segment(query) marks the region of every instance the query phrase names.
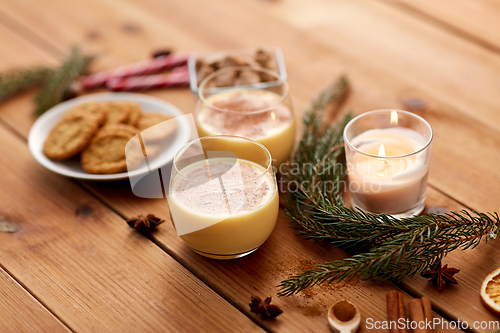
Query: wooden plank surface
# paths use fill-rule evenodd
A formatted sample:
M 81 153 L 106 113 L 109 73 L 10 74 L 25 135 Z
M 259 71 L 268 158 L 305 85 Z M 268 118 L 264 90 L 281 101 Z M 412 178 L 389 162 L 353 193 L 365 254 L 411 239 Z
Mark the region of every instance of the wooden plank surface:
M 31 42 L 21 37 L 10 28 L 1 23 L 4 21 L 0 19 L 0 43 L 3 47 L 0 56 L 0 71 L 6 71 L 13 68 L 26 67 L 37 65 L 44 66 L 56 66 L 58 62 L 56 57 L 51 53 L 39 48 Z M 32 116 L 33 104 L 31 103 L 32 95 L 28 97 L 23 95 L 23 98 L 13 98 L 1 104 L 2 110 L 0 113 L 0 117 L 5 117 L 9 118 L 9 123 L 24 133 L 28 132 L 34 120 Z M 25 112 L 21 111 L 19 101 L 25 101 L 24 97 L 29 103 L 25 103 L 27 108 Z
M 190 331 L 223 331 L 258 332 L 260 328 L 171 257 L 143 236 L 135 232 L 117 215 L 83 190 L 72 181 L 51 173 L 36 163 L 30 155 L 25 142 L 0 125 L 0 155 L 3 162 L 0 166 L 0 216 L 20 226 L 21 230 L 15 233 L 0 233 L 0 263 L 34 295 L 73 330 L 91 332 L 116 331 L 124 332 L 157 331 L 185 332 Z
M 375 16 L 369 16 L 376 23 L 360 25 L 363 30 L 340 39 L 345 30 L 340 23 L 325 28 L 337 30 L 326 33 L 315 33 L 316 27 L 309 33 L 310 39 L 302 39 L 305 23 L 292 21 L 295 12 L 302 11 L 305 22 L 322 22 L 306 18 L 318 16 L 308 11 L 319 7 L 282 6 L 275 12 L 290 13 L 287 17 L 298 29 L 282 25 L 278 18 L 266 17 L 264 28 L 270 31 L 265 35 L 260 30 L 253 34 L 247 34 L 245 41 L 229 39 L 234 35 L 243 35 L 246 28 L 253 26 L 252 15 L 257 15 L 265 4 L 249 2 L 238 3 L 239 7 L 231 2 L 221 2 L 228 12 L 246 11 L 247 16 L 230 15 L 223 23 L 234 27 L 229 35 L 222 24 L 210 25 L 209 17 L 213 17 L 213 7 L 202 2 L 195 4 L 199 11 L 191 11 L 187 2 L 176 3 L 164 10 L 159 7 L 149 7 L 151 12 L 165 19 L 141 21 L 139 47 L 127 47 L 128 34 L 118 29 L 119 22 L 129 21 L 135 12 L 141 18 L 146 15 L 140 7 L 120 5 L 115 7 L 114 2 L 94 4 L 87 2 L 85 6 L 94 7 L 93 12 L 100 14 L 92 26 L 100 27 L 110 11 L 115 12 L 113 29 L 98 32 L 102 39 L 87 41 L 84 37 L 79 41 L 85 45 L 97 44 L 104 49 L 107 40 L 121 41 L 107 48 L 111 58 L 119 58 L 121 54 L 137 56 L 136 60 L 146 53 L 142 40 L 148 40 L 154 46 L 167 39 L 181 48 L 204 49 L 208 40 L 213 41 L 214 48 L 222 44 L 229 48 L 261 43 L 275 43 L 284 48 L 289 69 L 292 94 L 298 110 L 302 110 L 311 95 L 329 82 L 333 76 L 344 70 L 351 76 L 355 88 L 350 105 L 360 111 L 385 107 L 406 108 L 405 100 L 417 99 L 425 103 L 426 108 L 420 113 L 431 122 L 435 130 L 434 150 L 430 178 L 430 182 L 442 191 L 473 208 L 480 210 L 496 210 L 499 192 L 489 184 L 500 181 L 500 170 L 496 167 L 500 162 L 500 154 L 491 154 L 499 144 L 500 132 L 489 126 L 497 126 L 500 122 L 491 119 L 486 123 L 475 117 L 484 113 L 484 104 L 500 97 L 495 91 L 465 109 L 458 99 L 462 98 L 463 92 L 476 91 L 483 93 L 481 87 L 471 90 L 466 86 L 461 87 L 461 92 L 446 90 L 446 96 L 437 89 L 430 89 L 409 76 L 405 70 L 386 72 L 392 52 L 379 56 L 378 66 L 373 63 L 373 49 L 353 49 L 365 43 L 363 38 L 373 27 L 382 26 L 385 30 L 378 31 L 376 35 L 385 36 L 389 33 L 395 34 L 406 30 L 398 22 L 404 22 L 409 25 L 404 14 L 378 4 L 374 8 L 381 17 L 390 15 L 384 22 L 397 21 L 390 29 Z M 482 74 L 473 82 L 484 82 L 492 89 L 498 85 L 491 81 L 500 79 L 497 66 L 499 57 L 456 37 L 426 26 L 410 17 L 412 23 L 407 34 L 413 33 L 417 38 L 422 34 L 429 39 L 419 41 L 425 44 L 427 54 L 445 53 L 466 59 L 466 63 L 453 66 L 472 72 L 474 67 L 483 65 Z M 189 97 L 189 91 L 176 91 L 154 93 L 180 106 L 186 113 L 194 109 L 194 103 Z M 361 6 L 340 1 L 343 7 L 330 9 L 327 13 L 343 13 L 351 19 L 368 15 Z M 464 84 L 468 82 L 456 78 L 467 77 L 464 72 L 456 75 L 440 74 L 438 79 L 426 80 L 424 83 L 438 81 L 441 85 Z M 85 36 L 87 23 L 81 28 L 76 23 L 70 26 L 75 36 Z M 436 64 L 431 68 L 446 67 L 450 60 L 446 57 L 433 57 Z M 401 59 L 413 59 L 408 68 L 420 67 L 422 72 L 428 71 L 414 57 L 406 58 L 406 52 Z M 489 61 L 477 60 L 466 52 L 471 49 L 488 57 Z M 197 47 L 192 38 L 184 39 L 187 28 L 203 42 Z M 18 8 L 14 4 L 8 7 L 21 21 L 24 8 Z M 55 13 L 47 12 L 47 20 L 63 13 L 54 9 Z M 70 40 L 58 40 L 58 45 L 70 44 Z M 323 44 L 311 41 L 311 39 L 322 37 Z M 203 22 L 204 18 L 206 23 L 187 26 L 189 22 Z M 451 43 L 456 48 L 448 51 L 445 46 Z M 184 22 L 184 29 L 171 27 Z M 483 140 L 483 133 L 490 133 L 488 140 Z M 38 33 L 49 34 L 41 28 Z M 400 40 L 395 35 L 389 40 Z M 185 11 L 183 15 L 171 14 Z M 31 16 L 26 13 L 25 22 Z M 160 37 L 156 31 L 164 32 Z M 435 33 L 440 37 L 432 39 Z M 274 7 L 265 7 L 271 11 Z M 301 47 L 297 49 L 299 39 Z M 154 6 L 153 1 L 147 5 Z M 486 66 L 494 64 L 492 68 Z
M 241 310 L 251 315 L 246 304 L 253 294 L 264 296 L 270 295 L 275 297 L 278 283 L 289 276 L 310 268 L 317 264 L 346 257 L 345 253 L 339 249 L 327 249 L 300 238 L 281 209 L 276 227 L 268 240 L 253 254 L 241 259 L 229 261 L 220 261 L 207 259 L 196 254 L 188 248 L 178 236 L 172 225 L 163 225 L 153 236 L 153 240 L 191 271 L 209 284 L 219 293 L 243 305 Z M 397 288 L 388 283 L 352 281 L 326 285 L 316 286 L 298 294 L 288 297 L 274 298 L 276 303 L 286 311 L 277 321 L 263 322 L 269 329 L 281 332 L 311 331 L 316 332 L 329 332 L 325 316 L 329 306 L 345 297 L 355 303 L 363 313 L 363 322 L 368 318 L 375 320 L 386 320 L 385 299 L 386 292 Z M 102 183 L 87 183 L 86 186 L 105 202 L 116 209 L 125 216 L 130 217 L 151 212 L 163 217 L 169 217 L 169 211 L 166 199 L 139 199 L 131 192 L 129 182 L 118 182 L 112 187 Z M 359 332 L 369 332 L 363 324 Z M 485 316 L 479 309 L 474 315 Z M 433 302 L 440 301 L 433 298 Z
M 342 71 L 347 71 L 355 87 L 348 104 L 359 111 L 384 107 L 404 107 L 406 99 L 413 98 L 423 100 L 428 106 L 419 113 L 430 121 L 436 132 L 430 182 L 433 186 L 473 208 L 484 210 L 498 209 L 499 190 L 490 185 L 500 180 L 498 168 L 500 143 L 497 108 L 500 100 L 494 87 L 498 85 L 499 58 L 494 53 L 432 26 L 390 6 L 359 1 L 326 2 L 317 0 L 306 6 L 296 1 L 287 1 L 280 4 L 246 1 L 237 2 L 221 1 L 219 7 L 200 1 L 170 2 L 168 6 L 161 6 L 153 1 L 140 4 L 91 1 L 73 6 L 74 14 L 60 2 L 47 10 L 38 20 L 40 27 L 36 32 L 62 50 L 77 40 L 90 50 L 106 50 L 107 55 L 98 62 L 96 68 L 107 68 L 145 57 L 151 47 L 168 41 L 177 48 L 202 50 L 231 48 L 251 45 L 276 44 L 285 51 L 293 97 L 298 111 L 302 109 L 312 95 Z M 155 237 L 156 241 L 189 268 L 214 285 L 218 292 L 244 305 L 251 291 L 249 280 L 261 293 L 272 293 L 275 285 L 287 272 L 269 273 L 248 263 L 270 261 L 268 268 L 283 265 L 301 271 L 301 259 L 306 265 L 343 255 L 340 251 L 326 252 L 296 238 L 281 214 L 280 221 L 269 242 L 252 257 L 233 263 L 212 262 L 195 256 L 187 250 L 173 232 L 164 227 Z M 465 300 L 474 299 L 474 309 L 450 309 L 450 316 L 475 320 L 495 318 L 478 305 L 477 288 L 480 278 L 499 265 L 497 248 L 491 246 L 466 253 L 468 259 L 478 263 L 462 271 L 458 278 L 466 280 L 465 287 L 454 288 L 443 297 L 431 288 L 420 278 L 408 281 L 405 286 L 432 297 L 444 309 L 448 309 L 454 297 L 460 297 L 463 306 L 470 304 Z M 335 286 L 296 296 L 278 301 L 292 312 L 311 316 L 314 327 L 326 328 L 320 313 L 338 296 L 357 295 L 366 314 L 379 318 L 383 315 L 383 294 L 388 286 L 364 283 L 360 285 Z M 119 187 L 111 188 L 103 184 L 93 184 L 100 195 L 116 209 L 129 216 L 154 210 L 168 217 L 167 203 L 139 203 L 135 198 L 120 197 Z M 25 25 L 36 15 L 26 2 L 8 2 L 3 9 Z M 153 93 L 174 103 L 186 112 L 194 109 L 189 91 L 176 91 Z M 25 136 L 29 127 L 29 120 L 12 121 L 13 108 L 1 108 L 0 117 Z M 457 204 L 431 189 L 428 203 L 441 202 L 453 207 Z M 47 22 L 62 15 L 66 32 L 58 32 L 52 21 L 46 29 Z M 18 101 L 26 120 L 30 110 L 24 99 Z M 305 328 L 309 319 L 293 318 L 291 322 Z M 285 329 L 291 324 L 279 322 L 268 327 L 275 329 Z M 449 259 L 460 266 L 460 253 Z M 275 252 L 283 252 L 285 257 L 272 258 Z M 136 27 L 123 29 L 124 22 Z M 492 133 L 485 141 L 484 132 Z M 254 24 L 258 16 L 261 24 Z
M 0 267 L 0 332 L 6 333 L 29 332 L 52 332 L 56 333 L 61 332 L 70 332 L 70 330 L 31 295 L 19 284 L 3 270 Z
M 2 45 L 2 61 L 0 64 L 0 71 L 4 71 L 18 67 L 25 67 L 39 65 L 52 66 L 57 64 L 57 62 L 53 55 L 38 47 L 31 42 L 25 39 L 19 37 L 19 35 L 7 27 L 3 24 L 0 24 L 0 45 Z
M 353 62 L 363 68 L 368 64 L 373 67 L 382 69 L 392 76 L 397 76 L 399 81 L 427 90 L 444 99 L 459 111 L 471 115 L 495 128 L 500 130 L 500 116 L 496 111 L 500 105 L 500 98 L 496 89 L 500 84 L 500 56 L 474 43 L 436 27 L 383 2 L 364 0 L 351 1 L 347 0 L 316 0 L 305 2 L 298 0 L 290 0 L 277 3 L 248 0 L 236 1 L 222 0 L 217 7 L 199 0 L 178 1 L 172 9 L 153 0 L 146 0 L 139 5 L 131 1 L 127 2 L 137 11 L 147 10 L 151 14 L 167 22 L 167 26 L 175 24 L 183 32 L 187 31 L 206 40 L 225 41 L 225 46 L 268 43 L 277 43 L 284 48 L 291 73 L 311 73 L 301 79 L 317 80 L 316 68 L 331 73 L 340 57 L 344 61 L 340 64 L 345 68 Z M 330 64 L 317 63 L 316 53 L 306 51 L 320 51 L 324 48 L 330 48 Z M 306 53 L 308 58 L 299 57 L 296 53 Z M 261 24 L 254 24 L 257 13 Z M 223 34 L 230 25 L 231 31 Z M 320 43 L 310 43 L 309 39 Z M 481 109 L 477 111 L 477 105 L 481 105 Z M 107 1 L 110 6 L 114 3 Z
M 300 25 L 300 30 L 323 45 L 331 45 L 334 50 L 349 58 L 347 71 L 354 81 L 355 90 L 349 104 L 357 110 L 364 111 L 380 108 L 408 108 L 406 101 L 417 100 L 426 106 L 418 113 L 428 120 L 434 128 L 435 136 L 430 176 L 430 183 L 452 197 L 478 210 L 498 210 L 500 191 L 490 184 L 499 181 L 500 172 L 497 167 L 499 154 L 491 154 L 500 147 L 499 116 L 500 58 L 498 54 L 470 41 L 428 24 L 412 15 L 381 2 L 367 1 L 329 1 L 317 0 L 312 3 L 291 0 L 283 7 L 269 7 L 276 20 L 284 19 L 291 25 Z M 331 59 L 330 68 L 336 59 Z M 257 5 L 248 2 L 253 8 Z
M 460 272 L 454 276 L 460 284 L 456 285 L 445 285 L 442 291 L 438 291 L 433 284 L 426 279 L 419 276 L 410 279 L 406 279 L 401 282 L 401 285 L 410 292 L 429 297 L 441 314 L 445 314 L 447 317 L 458 318 L 463 321 L 467 321 L 471 327 L 475 321 L 499 321 L 499 317 L 486 310 L 481 301 L 479 293 L 483 279 L 492 271 L 496 268 L 500 266 L 500 249 L 498 241 L 492 240 L 486 244 L 484 240 L 477 248 L 464 251 L 458 250 L 449 254 L 443 261 L 443 265 L 447 264 L 451 267 L 460 268 Z M 427 192 L 427 204 L 436 207 L 450 211 L 458 211 L 466 208 L 431 188 Z M 477 330 L 483 332 L 489 332 L 492 330 Z
M 276 44 L 284 50 L 290 78 L 291 93 L 297 110 L 302 110 L 312 96 L 341 72 L 346 72 L 352 80 L 354 89 L 349 105 L 359 112 L 373 109 L 390 107 L 408 109 L 406 101 L 414 99 L 420 100 L 427 106 L 420 112 L 435 129 L 435 136 L 430 177 L 430 183 L 448 195 L 478 210 L 496 210 L 500 194 L 491 184 L 500 181 L 500 154 L 492 154 L 500 144 L 500 95 L 497 90 L 500 85 L 500 56 L 473 43 L 429 25 L 406 13 L 384 3 L 365 1 L 331 1 L 316 0 L 306 3 L 292 0 L 277 4 L 247 0 L 237 2 L 221 0 L 218 6 L 199 0 L 169 2 L 169 6 L 162 6 L 153 1 L 145 1 L 140 4 L 109 1 L 90 1 L 72 4 L 72 11 L 56 2 L 44 12 L 47 22 L 64 15 L 64 22 L 75 38 L 51 36 L 51 30 L 43 25 L 36 32 L 48 41 L 60 47 L 79 42 L 87 48 L 106 50 L 107 56 L 102 59 L 106 69 L 111 67 L 108 61 L 120 64 L 131 58 L 138 60 L 145 57 L 152 45 L 168 42 L 177 49 L 206 50 L 209 44 L 212 49 L 242 47 L 251 45 Z M 174 91 L 154 93 L 176 105 L 186 112 L 191 112 L 195 107 L 187 91 Z M 27 5 L 17 1 L 7 1 L 2 9 L 27 26 L 33 14 Z M 133 22 L 137 27 L 136 32 L 120 29 L 124 22 Z M 95 40 L 87 40 L 90 25 L 102 38 Z M 95 13 L 83 22 L 79 15 L 88 11 Z M 255 17 L 259 17 L 261 24 L 255 25 Z M 484 133 L 490 133 L 485 141 Z
M 412 0 L 388 0 L 388 1 L 399 5 L 424 17 L 428 17 L 444 28 L 449 29 L 464 37 L 493 50 L 500 53 L 500 3 L 495 0 L 442 0 L 438 1 L 428 0 L 410 1 Z
M 203 259 L 193 253 L 184 246 L 170 227 L 168 239 L 161 240 L 160 245 L 204 280 L 209 282 L 218 292 L 235 303 L 248 315 L 256 317 L 250 313 L 247 304 L 251 295 L 255 293 L 261 296 L 273 295 L 277 292 L 275 287 L 281 279 L 305 267 L 321 262 L 326 258 L 339 258 L 345 255 L 341 250 L 333 257 L 323 249 L 306 250 L 310 244 L 305 243 L 296 238 L 292 229 L 288 228 L 288 222 L 282 217 L 280 224 L 281 235 L 285 231 L 285 235 L 278 236 L 278 241 L 265 252 L 260 255 L 230 263 L 221 263 Z M 301 295 L 275 302 L 284 306 L 287 312 L 285 319 L 275 322 L 262 321 L 261 324 L 272 330 L 291 331 L 298 327 L 320 331 L 327 329 L 325 315 L 327 308 L 340 296 L 359 300 L 365 316 L 381 320 L 385 319 L 385 292 L 393 287 L 388 284 L 369 283 L 359 287 L 354 287 L 355 293 L 348 292 L 352 286 L 343 284 L 341 288 L 319 288 L 311 294 Z M 158 213 L 162 216 L 168 217 L 168 209 L 165 202 L 155 202 L 156 206 L 151 207 L 146 205 L 155 200 L 139 200 L 131 195 L 128 187 L 122 190 L 118 183 L 103 184 L 105 189 L 117 189 L 117 193 L 108 194 L 116 197 L 118 202 L 124 193 L 128 193 L 131 200 L 122 205 L 136 208 L 134 212 L 144 213 L 144 208 Z M 276 258 L 270 262 L 277 267 L 290 267 L 294 270 L 284 270 L 278 275 L 276 269 L 266 265 L 266 272 L 255 271 L 255 267 L 245 268 L 249 266 L 261 266 L 267 256 L 273 257 L 278 248 L 285 250 Z M 14 100 L 19 104 L 17 110 L 24 110 L 29 113 L 30 106 L 26 97 Z M 120 205 L 108 201 L 113 207 L 119 208 L 121 214 L 130 213 Z M 8 121 L 10 117 L 4 115 L 1 110 L 9 111 L 8 104 L 0 110 L 2 117 Z M 285 239 L 290 236 L 295 238 L 295 243 L 289 244 Z M 373 302 L 379 304 L 378 308 L 373 307 Z M 372 288 L 378 291 L 374 295 Z M 321 294 L 327 289 L 327 295 Z M 293 316 L 297 312 L 302 316 Z M 25 121 L 30 123 L 27 116 Z M 10 123 L 15 127 L 15 123 Z

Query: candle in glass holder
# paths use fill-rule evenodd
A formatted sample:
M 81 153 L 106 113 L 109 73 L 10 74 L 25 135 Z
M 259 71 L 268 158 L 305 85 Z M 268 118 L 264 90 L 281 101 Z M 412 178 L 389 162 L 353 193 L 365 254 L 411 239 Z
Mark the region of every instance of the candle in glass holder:
M 352 206 L 367 212 L 378 213 L 384 213 L 399 217 L 409 216 L 420 213 L 424 207 L 432 133 L 430 125 L 422 118 L 409 112 L 396 110 L 378 110 L 363 114 L 355 118 L 346 126 L 344 134 L 348 172 Z

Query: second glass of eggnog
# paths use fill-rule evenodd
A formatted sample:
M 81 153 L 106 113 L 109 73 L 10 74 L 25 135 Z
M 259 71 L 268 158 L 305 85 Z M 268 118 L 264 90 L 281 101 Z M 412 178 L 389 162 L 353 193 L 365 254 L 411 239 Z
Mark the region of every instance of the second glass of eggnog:
M 221 135 L 204 137 L 190 142 L 175 155 L 167 197 L 174 226 L 179 236 L 197 253 L 210 258 L 221 259 L 231 259 L 244 256 L 254 251 L 267 240 L 273 229 L 277 220 L 279 206 L 277 186 L 270 153 L 262 144 L 248 138 Z
M 262 68 L 242 67 L 228 67 L 215 72 L 205 78 L 200 85 L 195 119 L 200 136 L 215 135 L 235 135 L 251 138 L 263 144 L 270 152 L 276 168 L 286 161 L 293 147 L 295 138 L 295 125 L 287 82 L 282 80 L 277 73 Z

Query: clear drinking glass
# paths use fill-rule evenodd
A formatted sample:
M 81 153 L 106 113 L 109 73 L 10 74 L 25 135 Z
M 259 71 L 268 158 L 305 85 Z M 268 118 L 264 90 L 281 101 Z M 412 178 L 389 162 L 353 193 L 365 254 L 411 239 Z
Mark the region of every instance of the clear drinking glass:
M 279 205 L 277 186 L 270 153 L 262 144 L 251 139 L 234 136 L 219 135 L 205 137 L 191 141 L 178 152 L 174 159 L 167 197 L 174 226 L 179 236 L 198 254 L 215 259 L 231 259 L 244 256 L 256 250 L 270 235 L 277 220 Z
M 347 167 L 352 206 L 367 212 L 388 214 L 398 217 L 406 217 L 418 214 L 424 209 L 428 173 L 433 135 L 432 127 L 422 117 L 406 111 L 386 109 L 367 112 L 360 115 L 350 121 L 344 129 L 344 136 Z
M 200 85 L 195 117 L 199 135 L 202 136 L 222 134 L 249 137 L 261 143 L 269 150 L 277 168 L 286 161 L 293 147 L 295 138 L 295 122 L 287 82 L 282 80 L 277 73 L 263 68 L 243 67 L 229 67 L 217 71 L 206 77 Z

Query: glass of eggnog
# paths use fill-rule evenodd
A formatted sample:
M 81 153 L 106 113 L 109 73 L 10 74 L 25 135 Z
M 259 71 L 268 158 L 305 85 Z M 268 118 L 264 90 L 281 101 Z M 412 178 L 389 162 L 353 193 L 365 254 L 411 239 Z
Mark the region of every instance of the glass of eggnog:
M 289 95 L 289 88 L 287 82 L 282 80 L 277 73 L 263 68 L 247 67 L 229 67 L 218 70 L 206 77 L 201 83 L 199 88 L 195 119 L 199 136 L 216 135 L 235 135 L 251 138 L 261 143 L 269 150 L 274 161 L 274 167 L 279 168 L 288 158 L 293 147 L 295 138 L 295 125 L 291 102 Z
M 174 159 L 167 197 L 173 224 L 178 234 L 192 250 L 201 255 L 216 259 L 230 259 L 242 257 L 254 251 L 266 241 L 276 224 L 279 206 L 276 178 L 270 153 L 261 143 L 248 138 L 225 135 L 217 135 L 205 137 L 191 141 L 178 152 Z

